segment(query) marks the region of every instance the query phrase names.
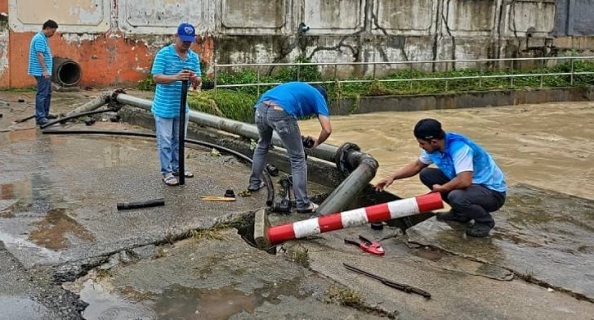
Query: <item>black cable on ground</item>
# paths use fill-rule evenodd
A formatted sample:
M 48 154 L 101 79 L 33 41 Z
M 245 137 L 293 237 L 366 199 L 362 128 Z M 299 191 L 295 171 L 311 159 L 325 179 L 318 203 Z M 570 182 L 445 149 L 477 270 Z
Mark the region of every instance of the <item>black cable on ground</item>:
M 92 115 L 106 112 L 115 111 L 117 110 L 110 108 L 107 109 L 95 110 L 76 114 L 61 118 L 48 122 L 45 124 L 40 126 L 41 129 L 44 129 L 53 125 L 70 120 L 76 118 L 84 116 Z
M 119 131 L 95 130 L 61 130 L 50 129 L 46 130 L 42 130 L 42 134 L 58 134 L 71 135 L 69 134 L 78 135 L 90 134 L 99 135 L 113 135 L 130 136 L 141 137 L 156 138 L 156 134 L 135 132 Z M 252 163 L 252 159 L 234 150 L 215 144 L 203 141 L 190 139 L 185 139 L 185 142 L 188 143 L 213 148 L 221 152 L 229 153 L 250 163 Z M 266 203 L 267 206 L 271 206 L 274 202 L 274 186 L 271 178 L 267 170 L 263 170 L 263 175 L 268 193 Z

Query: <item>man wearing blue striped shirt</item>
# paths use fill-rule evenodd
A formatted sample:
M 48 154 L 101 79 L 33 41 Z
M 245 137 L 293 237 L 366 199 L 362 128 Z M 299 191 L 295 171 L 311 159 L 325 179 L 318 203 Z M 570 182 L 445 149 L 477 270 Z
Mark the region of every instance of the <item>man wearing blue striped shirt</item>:
M 42 125 L 48 122 L 49 112 L 51 100 L 51 79 L 53 64 L 52 56 L 49 44 L 48 39 L 54 35 L 59 25 L 54 20 L 48 20 L 42 25 L 42 30 L 33 37 L 30 44 L 28 74 L 34 76 L 36 80 L 36 84 L 35 119 L 37 125 Z
M 174 43 L 159 50 L 154 60 L 151 73 L 156 84 L 156 90 L 152 107 L 152 112 L 155 119 L 158 152 L 160 161 L 162 180 L 166 185 L 174 186 L 179 184 L 177 177 L 179 173 L 179 148 L 184 146 L 179 140 L 180 120 L 180 110 L 182 81 L 189 80 L 193 89 L 197 88 L 201 83 L 200 58 L 190 47 L 195 40 L 195 29 L 190 23 L 182 23 L 178 27 Z M 190 171 L 185 171 L 184 176 L 190 178 L 194 176 Z M 188 119 L 187 117 L 183 128 L 187 130 Z M 186 112 L 190 111 L 186 104 Z

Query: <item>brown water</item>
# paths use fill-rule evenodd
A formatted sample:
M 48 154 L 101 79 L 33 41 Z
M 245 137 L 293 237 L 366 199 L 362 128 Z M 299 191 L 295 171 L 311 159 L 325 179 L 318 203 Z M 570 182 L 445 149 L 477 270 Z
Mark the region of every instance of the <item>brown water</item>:
M 533 105 L 423 111 L 413 112 L 390 112 L 332 117 L 333 133 L 328 142 L 337 145 L 347 141 L 358 144 L 364 152 L 370 153 L 380 162 L 380 168 L 372 183 L 377 181 L 418 157 L 420 149 L 412 135 L 412 129 L 418 120 L 428 117 L 435 118 L 442 122 L 444 130 L 462 133 L 484 146 L 493 156 L 506 175 L 508 184 L 525 183 L 594 200 L 594 169 L 592 165 L 594 158 L 594 102 L 565 102 Z M 389 190 L 402 197 L 411 197 L 427 191 L 417 177 L 393 183 Z M 307 120 L 300 124 L 302 134 L 317 135 L 319 128 L 318 120 Z

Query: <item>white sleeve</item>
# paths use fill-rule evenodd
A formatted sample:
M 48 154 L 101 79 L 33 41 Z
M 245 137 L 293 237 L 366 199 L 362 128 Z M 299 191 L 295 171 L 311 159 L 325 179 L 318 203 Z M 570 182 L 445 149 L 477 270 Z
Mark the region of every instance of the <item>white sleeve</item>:
M 457 149 L 452 155 L 452 157 L 456 174 L 458 174 L 462 172 L 473 171 L 473 151 L 468 145 L 464 144 L 461 148 Z
M 426 151 L 423 150 L 420 155 L 419 157 L 419 161 L 424 164 L 427 165 L 431 165 L 433 162 L 428 155 Z

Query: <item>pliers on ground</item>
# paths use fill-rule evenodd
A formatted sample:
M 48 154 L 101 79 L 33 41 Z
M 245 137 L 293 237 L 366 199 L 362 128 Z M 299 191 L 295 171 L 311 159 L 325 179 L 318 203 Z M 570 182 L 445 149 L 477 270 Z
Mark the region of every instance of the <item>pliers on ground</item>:
M 364 237 L 360 235 L 359 236 L 359 240 L 361 241 L 357 241 L 346 239 L 344 239 L 345 244 L 349 244 L 357 246 L 363 250 L 363 251 L 376 255 L 384 255 L 385 253 L 384 249 L 381 246 L 379 242 L 375 241 L 371 241 Z

